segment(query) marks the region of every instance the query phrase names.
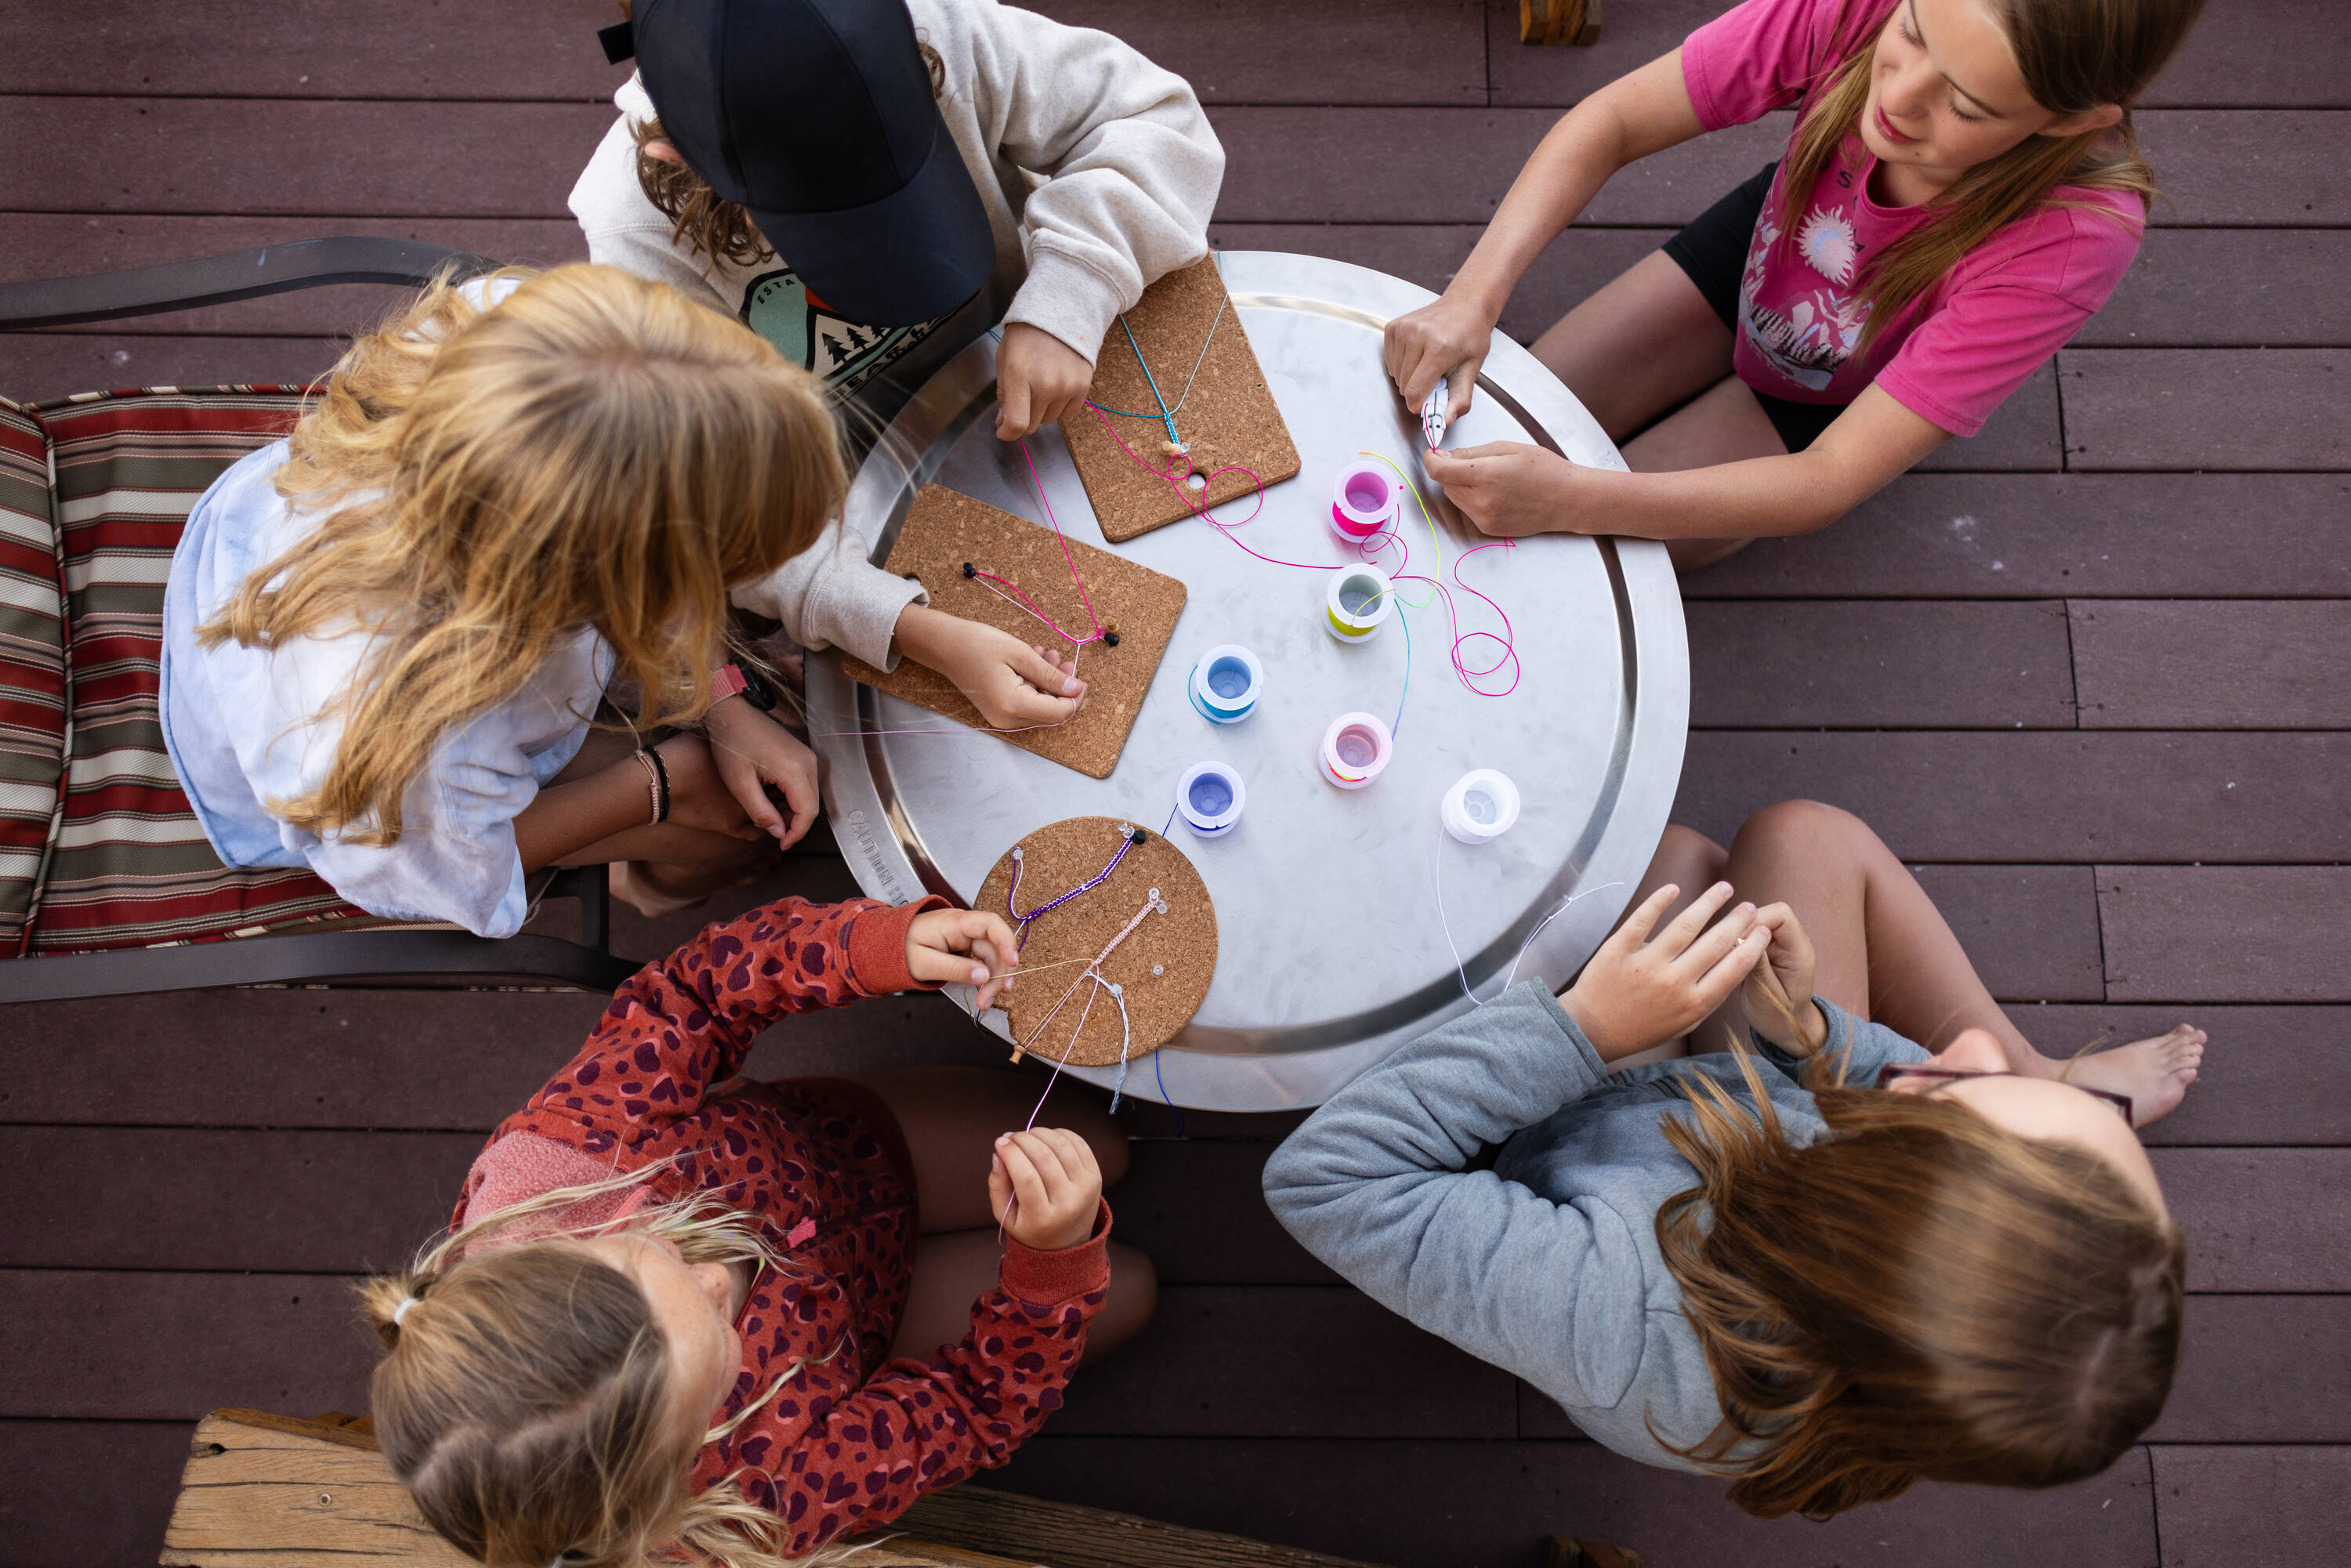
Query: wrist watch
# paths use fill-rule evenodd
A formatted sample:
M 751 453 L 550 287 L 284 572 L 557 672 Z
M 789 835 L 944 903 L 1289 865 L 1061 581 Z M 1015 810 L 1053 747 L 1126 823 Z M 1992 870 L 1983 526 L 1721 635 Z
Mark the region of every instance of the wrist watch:
M 755 708 L 763 713 L 772 712 L 777 703 L 777 695 L 755 671 L 731 662 L 718 667 L 713 674 L 709 700 L 712 705 L 738 695 Z

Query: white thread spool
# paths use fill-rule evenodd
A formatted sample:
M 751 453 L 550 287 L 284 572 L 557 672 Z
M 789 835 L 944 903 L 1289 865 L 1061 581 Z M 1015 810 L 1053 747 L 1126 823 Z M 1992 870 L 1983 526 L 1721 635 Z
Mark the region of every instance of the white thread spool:
M 1345 789 L 1362 789 L 1375 780 L 1392 758 L 1393 739 L 1388 726 L 1375 716 L 1359 712 L 1344 714 L 1332 721 L 1322 740 L 1320 751 L 1321 768 L 1327 781 Z
M 1464 775 L 1445 793 L 1439 812 L 1446 830 L 1457 840 L 1467 844 L 1482 844 L 1504 834 L 1516 823 L 1522 807 L 1519 789 L 1508 777 L 1494 769 L 1477 769 Z
M 1196 664 L 1186 686 L 1195 710 L 1215 724 L 1228 725 L 1239 723 L 1251 714 L 1264 685 L 1263 665 L 1249 649 L 1235 643 L 1212 648 Z
M 1395 596 L 1391 580 L 1380 570 L 1367 564 L 1353 564 L 1332 573 L 1325 601 L 1324 628 L 1333 639 L 1343 643 L 1359 643 L 1370 641 L 1394 614 Z
M 1176 786 L 1176 800 L 1178 813 L 1196 835 L 1216 838 L 1228 832 L 1238 821 L 1246 801 L 1246 788 L 1238 772 L 1222 762 L 1211 760 L 1196 764 L 1184 774 Z

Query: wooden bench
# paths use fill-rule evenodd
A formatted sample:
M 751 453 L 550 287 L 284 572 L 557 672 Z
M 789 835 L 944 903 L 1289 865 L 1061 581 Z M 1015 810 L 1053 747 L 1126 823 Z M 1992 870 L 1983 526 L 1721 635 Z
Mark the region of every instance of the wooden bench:
M 426 1526 L 383 1460 L 368 1421 L 333 1413 L 309 1421 L 252 1410 L 222 1409 L 200 1421 L 159 1562 L 176 1568 L 478 1568 Z M 1376 1568 L 1370 1564 L 1100 1510 L 965 1485 L 924 1498 L 857 1559 L 871 1568 Z M 1549 1568 L 1642 1568 L 1637 1553 L 1579 1542 L 1553 1540 Z

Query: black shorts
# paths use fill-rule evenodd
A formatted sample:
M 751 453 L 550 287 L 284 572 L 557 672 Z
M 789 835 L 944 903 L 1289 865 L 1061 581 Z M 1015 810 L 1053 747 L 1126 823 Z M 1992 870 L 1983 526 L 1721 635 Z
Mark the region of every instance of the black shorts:
M 1737 335 L 1741 280 L 1753 233 L 1768 197 L 1777 165 L 1775 161 L 1723 197 L 1667 242 L 1662 250 L 1684 270 L 1724 324 Z M 1844 409 L 1847 404 L 1797 402 L 1750 389 L 1791 454 L 1805 450 Z

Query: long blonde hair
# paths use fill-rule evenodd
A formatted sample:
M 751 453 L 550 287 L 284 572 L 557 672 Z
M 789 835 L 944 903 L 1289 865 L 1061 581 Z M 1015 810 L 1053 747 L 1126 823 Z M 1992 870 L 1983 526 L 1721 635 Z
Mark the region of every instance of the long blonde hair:
M 817 539 L 845 486 L 824 387 L 746 328 L 667 287 L 606 267 L 577 263 L 538 274 L 513 268 L 514 292 L 488 308 L 447 284 L 437 284 L 347 352 L 295 431 L 276 482 L 279 494 L 328 514 L 310 535 L 250 577 L 199 638 L 270 647 L 302 634 L 369 627 L 379 643 L 338 705 L 345 724 L 333 765 L 316 792 L 268 805 L 281 819 L 319 832 L 344 827 L 357 843 L 392 844 L 402 831 L 402 794 L 444 737 L 516 695 L 565 639 L 591 627 L 615 653 L 615 676 L 641 693 L 639 725 L 681 722 L 702 711 L 716 652 L 725 645 L 728 586 L 768 573 Z
M 1931 204 L 1927 220 L 1865 264 L 1857 293 L 1870 311 L 1855 351 L 1857 359 L 1899 315 L 2000 227 L 2043 203 L 2059 185 L 2137 193 L 2145 208 L 2158 192 L 2153 172 L 2139 146 L 2128 109 L 2184 39 L 2204 0 L 1992 0 L 2033 101 L 2060 116 L 2085 112 L 2111 103 L 2124 108 L 2118 125 L 2069 137 L 2035 136 L 1969 170 Z M 1793 246 L 1815 183 L 1839 158 L 1866 103 L 1881 27 L 1872 29 L 1827 76 L 1801 119 L 1782 170 L 1781 244 Z
M 371 1375 L 371 1405 L 381 1451 L 431 1526 L 459 1550 L 496 1568 L 632 1568 L 669 1547 L 721 1568 L 807 1568 L 850 1560 L 853 1549 L 831 1547 L 796 1560 L 782 1555 L 789 1531 L 777 1515 L 747 1500 L 731 1477 L 695 1495 L 688 1481 L 699 1448 L 727 1435 L 800 1371 L 795 1362 L 728 1423 L 680 1444 L 669 1421 L 669 1346 L 632 1279 L 572 1243 L 602 1228 L 591 1223 L 486 1249 L 482 1245 L 521 1221 L 559 1219 L 562 1209 L 634 1190 L 664 1168 L 658 1166 L 593 1183 L 555 1189 L 465 1226 L 429 1245 L 405 1271 L 370 1279 L 357 1287 L 365 1317 L 389 1353 Z M 630 1216 L 625 1228 L 674 1242 L 686 1262 L 743 1262 L 788 1270 L 752 1218 L 698 1191 Z
M 2158 1416 L 2177 1368 L 2184 1292 L 2184 1239 L 2101 1159 L 2072 1145 L 2016 1137 L 1955 1101 L 1841 1087 L 1841 1066 L 1817 1061 L 1807 1076 L 1829 1134 L 1808 1146 L 1792 1143 L 1742 1047 L 1751 1111 L 1708 1077 L 1684 1084 L 1692 1111 L 1665 1120 L 1666 1138 L 1698 1173 L 1699 1184 L 1660 1207 L 1656 1233 L 1712 1374 L 1724 1416 L 1710 1437 L 1677 1453 L 1732 1479 L 1730 1500 L 1761 1518 L 1800 1511 L 1816 1519 L 1897 1495 L 1917 1479 L 2046 1488 L 2098 1472 L 2117 1458 Z

